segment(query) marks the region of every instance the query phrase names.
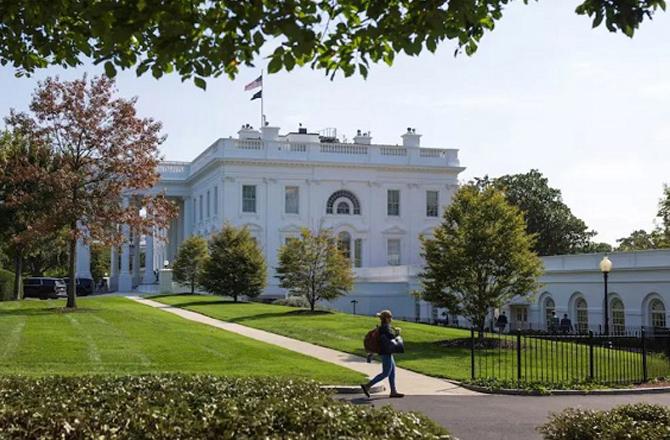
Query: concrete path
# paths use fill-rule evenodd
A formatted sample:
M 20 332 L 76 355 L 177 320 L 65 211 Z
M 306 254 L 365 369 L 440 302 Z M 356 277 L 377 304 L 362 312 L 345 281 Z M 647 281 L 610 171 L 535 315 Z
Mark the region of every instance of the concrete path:
M 357 371 L 372 377 L 382 371 L 379 363 L 375 362 L 368 364 L 364 358 L 264 331 L 233 323 L 219 320 L 188 310 L 175 307 L 137 296 L 127 296 L 128 298 L 148 306 L 157 308 L 189 320 L 205 324 L 260 341 L 278 346 L 296 352 Z M 435 378 L 417 373 L 401 368 L 396 368 L 396 381 L 400 391 L 408 395 L 436 396 L 440 395 L 475 396 L 480 394 L 463 388 L 446 380 Z
M 408 396 L 403 399 L 380 399 L 375 397 L 368 399 L 352 396 L 342 398 L 356 404 L 379 406 L 390 405 L 399 410 L 420 412 L 442 425 L 461 440 L 540 440 L 543 436 L 535 429 L 547 421 L 550 414 L 559 412 L 566 408 L 575 407 L 598 409 L 607 409 L 627 403 L 643 402 L 670 405 L 670 394 L 639 394 L 634 395 L 534 396 L 520 396 L 488 395 L 477 397 L 465 398 L 454 396 Z

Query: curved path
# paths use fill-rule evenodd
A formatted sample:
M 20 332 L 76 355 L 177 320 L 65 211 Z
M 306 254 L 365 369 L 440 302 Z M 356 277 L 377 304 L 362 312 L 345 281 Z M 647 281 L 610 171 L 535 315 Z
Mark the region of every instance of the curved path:
M 357 371 L 372 377 L 380 372 L 381 368 L 379 363 L 367 363 L 365 358 L 327 348 L 257 329 L 216 319 L 188 310 L 175 307 L 137 296 L 127 296 L 128 298 L 148 306 L 160 309 L 186 319 L 208 325 L 277 346 Z M 396 374 L 397 382 L 403 385 L 401 391 L 409 395 L 475 396 L 480 394 L 461 387 L 449 381 L 424 375 L 401 368 L 396 368 Z

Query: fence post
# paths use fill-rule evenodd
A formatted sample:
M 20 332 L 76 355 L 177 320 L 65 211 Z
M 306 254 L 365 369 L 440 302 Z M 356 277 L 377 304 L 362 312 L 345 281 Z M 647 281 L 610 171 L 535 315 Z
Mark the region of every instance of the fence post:
M 471 345 L 471 379 L 475 381 L 475 342 L 474 327 L 471 327 L 471 341 L 470 339 Z
M 589 330 L 589 339 L 588 337 L 589 345 L 589 379 L 592 380 L 594 379 L 594 344 L 593 331 Z
M 641 333 L 641 339 L 642 361 L 642 366 L 643 382 L 647 382 L 648 378 L 647 361 L 647 353 L 645 332 L 645 328 L 643 327 L 642 326 Z
M 517 330 L 516 346 L 517 356 L 517 379 L 520 384 L 522 377 L 521 355 L 521 330 Z

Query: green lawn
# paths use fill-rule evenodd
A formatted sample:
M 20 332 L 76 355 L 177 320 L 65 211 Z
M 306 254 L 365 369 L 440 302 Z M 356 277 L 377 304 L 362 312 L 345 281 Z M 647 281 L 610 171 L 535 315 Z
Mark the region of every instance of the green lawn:
M 172 295 L 153 298 L 164 303 L 185 308 L 219 319 L 261 329 L 343 351 L 364 356 L 362 341 L 365 334 L 378 323 L 378 318 L 339 313 L 311 313 L 295 308 L 257 303 L 235 303 L 219 297 L 192 295 Z M 470 350 L 466 348 L 443 347 L 441 342 L 461 338 L 470 338 L 469 330 L 440 327 L 414 323 L 396 321 L 395 325 L 402 328 L 402 334 L 405 341 L 406 353 L 396 356 L 397 365 L 419 372 L 434 376 L 461 380 L 470 378 Z M 554 346 L 542 340 L 534 340 L 534 345 L 525 347 L 523 360 L 524 366 L 541 356 L 549 361 L 543 363 L 547 368 L 527 369 L 527 380 L 539 381 L 548 380 L 552 377 L 551 368 L 555 372 L 572 360 L 571 370 L 580 375 L 587 371 L 588 355 L 583 354 L 584 346 L 572 343 L 560 343 Z M 487 350 L 478 352 L 477 364 L 484 372 L 484 368 L 500 378 L 516 378 L 516 357 L 513 350 Z M 622 356 L 631 371 L 641 365 L 639 355 L 604 349 L 596 349 L 594 355 L 597 365 L 603 364 L 601 360 L 614 355 Z M 667 362 L 650 358 L 650 371 L 663 371 L 666 375 L 670 373 Z M 610 374 L 622 373 L 596 370 L 596 374 L 605 377 Z M 582 350 L 580 357 L 581 362 L 575 362 L 577 350 Z
M 0 371 L 5 374 L 48 375 L 174 373 L 204 373 L 229 376 L 274 376 L 311 378 L 327 384 L 355 384 L 364 379 L 362 374 L 283 349 L 201 324 L 191 322 L 171 314 L 119 297 L 79 298 L 79 309 L 74 312 L 63 312 L 64 301 L 26 301 L 0 303 Z

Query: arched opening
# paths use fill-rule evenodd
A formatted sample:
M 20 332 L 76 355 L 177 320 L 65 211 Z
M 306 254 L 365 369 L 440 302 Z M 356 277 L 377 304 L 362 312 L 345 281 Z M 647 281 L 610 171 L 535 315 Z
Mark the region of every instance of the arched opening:
M 665 307 L 663 301 L 657 298 L 655 298 L 650 301 L 649 306 L 649 322 L 652 328 L 657 329 L 666 327 L 666 312 Z
M 624 334 L 625 330 L 625 312 L 624 305 L 621 299 L 614 297 L 610 302 L 610 314 L 611 330 L 615 335 L 619 335 Z
M 328 199 L 326 209 L 326 214 L 331 214 L 335 213 L 343 215 L 347 215 L 351 214 L 356 215 L 360 215 L 361 211 L 360 203 L 357 197 L 349 191 L 344 190 L 340 190 L 333 193 Z M 348 212 L 339 212 L 343 201 L 347 204 Z
M 585 299 L 580 297 L 575 300 L 575 307 L 576 323 L 575 327 L 578 333 L 583 333 L 588 332 L 588 305 Z
M 337 245 L 338 249 L 346 258 L 351 259 L 351 235 L 345 231 L 341 231 L 338 235 Z
M 544 312 L 544 319 L 545 325 L 548 330 L 555 330 L 556 324 L 554 317 L 555 311 L 555 302 L 551 297 L 547 296 L 544 300 L 543 304 Z
M 337 214 L 344 215 L 348 215 L 351 213 L 350 204 L 345 201 L 340 201 L 337 205 L 336 212 Z

